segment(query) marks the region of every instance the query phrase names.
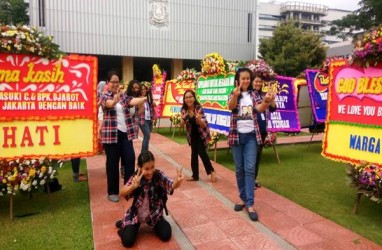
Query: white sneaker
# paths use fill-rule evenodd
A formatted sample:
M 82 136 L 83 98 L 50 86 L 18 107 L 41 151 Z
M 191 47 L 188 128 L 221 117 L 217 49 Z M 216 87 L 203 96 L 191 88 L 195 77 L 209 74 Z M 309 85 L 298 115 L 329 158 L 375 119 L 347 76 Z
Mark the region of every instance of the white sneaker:
M 108 199 L 113 202 L 119 202 L 119 196 L 117 195 L 108 195 Z

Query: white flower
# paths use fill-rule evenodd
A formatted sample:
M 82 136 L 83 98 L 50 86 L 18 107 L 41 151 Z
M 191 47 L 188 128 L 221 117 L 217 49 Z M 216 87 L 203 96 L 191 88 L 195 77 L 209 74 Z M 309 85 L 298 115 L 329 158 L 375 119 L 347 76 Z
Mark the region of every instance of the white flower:
M 37 161 L 33 159 L 32 161 L 31 159 L 31 164 L 35 164 L 36 162 Z
M 48 174 L 51 174 L 53 168 L 50 166 L 48 169 Z
M 36 186 L 38 182 L 36 181 L 38 180 L 34 180 L 32 183 L 33 186 Z
M 20 188 L 20 189 L 24 191 L 28 191 L 29 188 L 30 190 L 30 183 L 25 184 L 22 182 L 21 181 Z
M 42 178 L 43 177 L 43 173 L 40 173 L 39 176 L 39 178 Z
M 40 181 L 40 184 L 41 186 L 45 184 L 46 183 L 45 179 L 44 179 Z

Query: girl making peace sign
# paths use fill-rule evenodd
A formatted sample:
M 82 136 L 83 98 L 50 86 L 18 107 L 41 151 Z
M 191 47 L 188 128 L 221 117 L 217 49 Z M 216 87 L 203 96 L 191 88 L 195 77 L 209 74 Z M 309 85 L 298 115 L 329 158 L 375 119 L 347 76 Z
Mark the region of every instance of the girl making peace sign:
M 187 134 L 187 138 L 188 142 L 191 147 L 191 160 L 192 178 L 188 179 L 188 181 L 199 181 L 199 169 L 198 154 L 201 158 L 206 171 L 207 175 L 211 175 L 211 181 L 214 182 L 216 181 L 216 172 L 213 167 L 206 151 L 206 148 L 210 139 L 209 127 L 202 107 L 196 99 L 195 92 L 192 90 L 186 90 L 183 96 L 183 103 L 181 111 L 181 116 L 182 120 L 180 124 L 182 128 L 186 124 Z
M 132 205 L 127 211 L 123 219 L 116 222 L 116 226 L 119 228 L 118 233 L 121 239 L 122 243 L 125 247 L 131 247 L 135 242 L 139 228 L 142 223 L 145 223 L 152 227 L 157 236 L 163 241 L 168 241 L 171 237 L 172 232 L 170 224 L 163 218 L 163 210 L 165 207 L 163 196 L 164 191 L 167 199 L 167 194 L 173 194 L 174 189 L 178 188 L 181 184 L 183 180 L 182 168 L 177 169 L 177 174 L 174 180 L 170 179 L 161 171 L 155 169 L 155 159 L 153 155 L 150 151 L 143 151 L 138 157 L 138 170 L 136 174 L 132 176 L 125 186 L 121 189 L 120 196 L 128 198 L 133 197 L 134 199 Z
M 240 200 L 234 207 L 234 211 L 241 211 L 245 207 L 251 220 L 258 221 L 258 213 L 253 209 L 254 201 L 255 173 L 255 165 L 257 154 L 257 147 L 262 143 L 257 116 L 258 112 L 264 112 L 275 98 L 275 93 L 269 90 L 262 100 L 253 90 L 252 81 L 253 80 L 252 71 L 248 68 L 241 68 L 237 70 L 235 77 L 235 88 L 229 96 L 228 107 L 231 111 L 230 127 L 228 139 L 228 143 L 232 148 L 233 157 L 235 165 L 235 172 Z M 250 116 L 247 115 L 248 107 L 250 107 Z

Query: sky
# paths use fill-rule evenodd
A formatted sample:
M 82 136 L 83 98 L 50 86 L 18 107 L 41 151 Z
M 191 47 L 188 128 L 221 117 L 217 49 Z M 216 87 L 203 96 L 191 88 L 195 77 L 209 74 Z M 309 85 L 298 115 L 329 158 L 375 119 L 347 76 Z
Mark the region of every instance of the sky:
M 275 3 L 294 2 L 300 2 L 309 3 L 320 4 L 328 6 L 329 8 L 336 9 L 348 10 L 353 11 L 359 8 L 358 3 L 361 0 L 276 0 Z M 268 0 L 259 0 L 259 2 L 272 2 L 274 1 Z

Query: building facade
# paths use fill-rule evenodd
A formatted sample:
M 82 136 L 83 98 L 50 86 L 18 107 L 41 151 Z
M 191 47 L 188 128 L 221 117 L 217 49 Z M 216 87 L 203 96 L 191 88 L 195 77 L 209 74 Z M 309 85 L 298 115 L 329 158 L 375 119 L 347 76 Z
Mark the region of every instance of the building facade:
M 281 21 L 292 19 L 299 22 L 302 29 L 319 33 L 323 35 L 323 41 L 327 44 L 337 43 L 342 41 L 342 39 L 338 37 L 340 35 L 328 35 L 328 32 L 332 26 L 332 21 L 339 19 L 351 13 L 350 11 L 335 9 L 331 9 L 324 5 L 311 3 L 289 2 L 281 4 L 275 3 L 275 1 L 271 1 L 268 3 L 259 3 L 259 38 L 271 38 L 274 30 Z
M 122 74 L 124 81 L 136 77 L 134 72 L 139 72 L 134 67 L 147 67 L 151 73 L 151 66 L 155 60 L 148 60 L 156 57 L 172 68 L 166 70 L 170 72 L 172 77 L 176 77 L 188 62 L 196 61 L 198 65 L 205 55 L 212 52 L 218 52 L 227 60 L 250 60 L 256 57 L 255 35 L 256 31 L 256 22 L 254 15 L 256 3 L 252 0 L 212 0 L 208 1 L 202 0 L 106 0 L 29 0 L 31 25 L 39 27 L 48 34 L 54 36 L 54 41 L 59 44 L 61 49 L 66 52 L 101 56 L 114 57 L 121 62 Z M 152 80 L 148 77 L 140 80 Z M 101 61 L 99 67 L 103 67 Z
M 191 0 L 64 0 L 29 0 L 30 25 L 38 27 L 54 37 L 54 42 L 58 44 L 63 51 L 77 54 L 94 55 L 99 58 L 99 79 L 103 81 L 108 70 L 113 69 L 120 72 L 124 81 L 134 79 L 150 81 L 152 76 L 151 66 L 156 63 L 168 72 L 169 78 L 175 78 L 184 68 L 195 68 L 199 71 L 201 59 L 208 53 L 217 52 L 221 54 L 224 59 L 245 61 L 257 58 L 258 52 L 259 38 L 271 37 L 275 28 L 281 21 L 293 18 L 300 21 L 303 28 L 319 32 L 330 29 L 330 22 L 350 12 L 329 9 L 322 5 L 291 2 L 279 4 L 273 2 L 267 3 L 260 3 L 256 0 Z

